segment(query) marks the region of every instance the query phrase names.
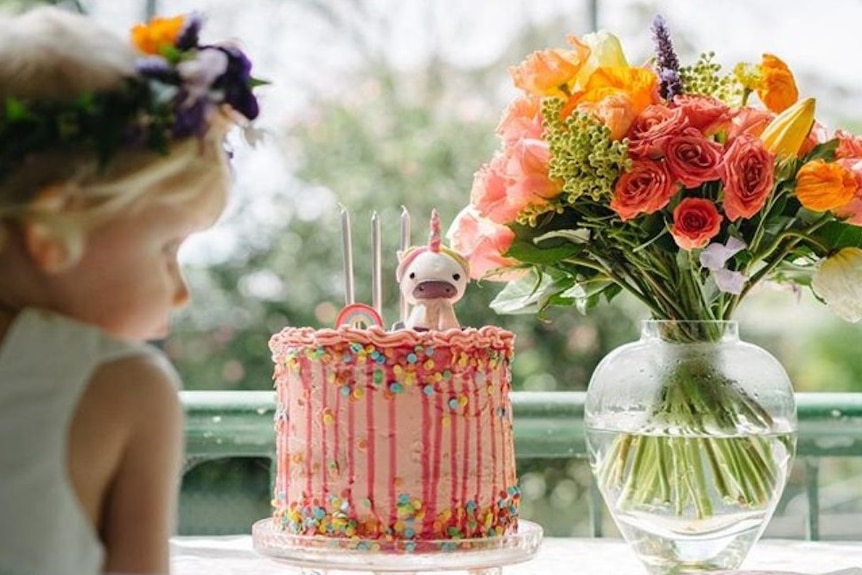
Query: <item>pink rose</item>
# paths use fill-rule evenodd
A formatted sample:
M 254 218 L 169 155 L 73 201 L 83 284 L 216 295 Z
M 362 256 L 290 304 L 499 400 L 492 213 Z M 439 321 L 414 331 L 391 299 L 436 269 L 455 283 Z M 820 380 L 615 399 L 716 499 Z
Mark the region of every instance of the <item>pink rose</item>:
M 629 220 L 642 213 L 653 213 L 665 207 L 678 189 L 664 162 L 646 159 L 634 161 L 631 169 L 621 175 L 616 184 L 610 206 L 620 217 L 624 221 Z
M 690 127 L 667 139 L 663 150 L 666 163 L 670 174 L 688 188 L 693 188 L 704 182 L 719 179 L 718 168 L 722 160 L 723 146 L 707 138 L 697 129 Z
M 848 158 L 836 160 L 836 162 L 848 169 L 855 175 L 857 184 L 855 194 L 849 203 L 833 210 L 836 216 L 841 218 L 845 218 L 848 223 L 858 226 L 862 226 L 862 154 L 861 156 L 851 159 Z
M 839 143 L 835 153 L 836 159 L 847 158 L 851 158 L 862 159 L 862 136 L 857 136 L 843 130 L 837 129 L 834 135 L 838 140 Z
M 719 170 L 724 186 L 724 212 L 732 222 L 740 218 L 750 218 L 761 209 L 772 190 L 774 178 L 773 170 L 774 164 L 774 155 L 768 152 L 759 138 L 748 135 L 740 135 L 732 141 L 725 152 L 724 161 L 720 166 Z
M 688 120 L 681 108 L 669 108 L 663 105 L 652 104 L 648 106 L 636 117 L 629 130 L 627 136 L 630 140 L 628 150 L 631 158 L 651 158 L 656 159 L 661 157 L 664 144 L 666 140 L 682 131 L 688 124 Z
M 731 119 L 731 112 L 729 106 L 717 99 L 712 97 L 696 95 L 679 95 L 674 98 L 673 104 L 683 110 L 689 124 L 707 136 L 723 131 L 729 126 Z
M 743 107 L 738 109 L 732 117 L 728 134 L 728 140 L 731 140 L 743 134 L 758 137 L 760 136 L 766 127 L 774 118 L 774 114 L 768 111 L 760 109 L 748 107 Z
M 542 125 L 541 104 L 541 99 L 537 97 L 526 95 L 514 99 L 505 110 L 495 132 L 505 143 L 521 139 L 541 139 L 543 129 Z
M 546 141 L 535 139 L 522 139 L 511 143 L 503 149 L 505 160 L 505 173 L 509 181 L 508 197 L 511 203 L 520 207 L 542 204 L 558 195 L 561 189 L 561 184 L 549 177 L 550 148 Z
M 446 234 L 450 247 L 468 260 L 471 278 L 476 279 L 487 279 L 497 281 L 510 281 L 521 275 L 522 271 L 511 269 L 518 265 L 517 260 L 503 256 L 514 240 L 514 232 L 507 227 L 481 217 L 478 211 L 472 206 L 468 206 L 457 215 Z
M 799 157 L 805 156 L 813 150 L 816 146 L 829 140 L 830 139 L 827 128 L 822 124 L 815 120 L 806 138 L 801 145 L 797 155 Z
M 550 157 L 549 145 L 546 141 L 535 139 L 519 139 L 509 142 L 487 165 L 482 167 L 475 176 L 471 193 L 471 201 L 477 208 L 482 216 L 486 217 L 499 224 L 507 224 L 515 221 L 521 210 L 530 205 L 540 205 L 557 196 L 561 189 L 561 184 L 548 176 L 548 164 Z
M 475 174 L 471 191 L 471 202 L 482 216 L 490 219 L 496 222 L 503 223 L 515 220 L 521 207 L 512 204 L 508 197 L 508 181 L 505 175 L 505 167 L 506 159 L 502 154 L 496 153 L 490 162 L 482 166 Z
M 702 248 L 708 244 L 711 239 L 717 235 L 720 230 L 722 218 L 713 202 L 702 198 L 684 198 L 673 211 L 673 223 L 671 227 L 671 233 L 677 245 L 684 250 L 689 250 Z

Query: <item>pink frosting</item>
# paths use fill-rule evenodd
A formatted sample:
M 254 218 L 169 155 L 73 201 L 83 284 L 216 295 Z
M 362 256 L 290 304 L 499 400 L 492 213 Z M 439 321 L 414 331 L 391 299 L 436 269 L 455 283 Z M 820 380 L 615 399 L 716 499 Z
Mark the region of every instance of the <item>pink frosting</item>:
M 278 406 L 276 417 L 277 469 L 273 516 L 280 527 L 294 533 L 384 539 L 429 539 L 494 536 L 516 528 L 520 493 L 517 486 L 512 431 L 510 362 L 513 354 L 514 334 L 495 327 L 472 328 L 422 332 L 403 330 L 388 332 L 377 326 L 361 329 L 346 327 L 335 329 L 288 328 L 271 337 Z

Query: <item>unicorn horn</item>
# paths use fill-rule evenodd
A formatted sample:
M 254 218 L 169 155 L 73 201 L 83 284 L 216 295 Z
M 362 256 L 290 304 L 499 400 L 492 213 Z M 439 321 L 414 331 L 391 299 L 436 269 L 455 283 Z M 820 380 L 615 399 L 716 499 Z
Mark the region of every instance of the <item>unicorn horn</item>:
M 440 252 L 441 240 L 441 227 L 438 213 L 436 209 L 432 209 L 430 224 L 430 236 L 428 246 L 431 252 L 436 253 Z

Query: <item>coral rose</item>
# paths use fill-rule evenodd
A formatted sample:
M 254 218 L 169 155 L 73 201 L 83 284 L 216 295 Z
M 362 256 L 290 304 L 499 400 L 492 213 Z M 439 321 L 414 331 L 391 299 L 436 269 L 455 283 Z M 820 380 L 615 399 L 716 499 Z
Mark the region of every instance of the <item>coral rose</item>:
M 678 134 L 689 125 L 687 117 L 681 108 L 669 108 L 663 105 L 649 105 L 635 119 L 627 135 L 629 139 L 629 155 L 634 158 L 658 158 L 662 156 L 665 142 L 670 138 Z
M 731 112 L 729 107 L 723 102 L 713 97 L 694 95 L 677 95 L 673 101 L 674 106 L 682 109 L 690 125 L 705 135 L 709 136 L 726 129 L 731 122 Z
M 743 134 L 752 136 L 759 137 L 774 118 L 775 114 L 759 108 L 744 107 L 740 107 L 732 116 L 731 122 L 728 131 L 728 140 L 731 140 Z
M 670 229 L 672 235 L 676 243 L 681 249 L 689 250 L 702 248 L 708 244 L 711 239 L 717 235 L 720 229 L 722 218 L 713 202 L 702 198 L 684 198 L 673 211 L 673 223 Z
M 471 279 L 487 279 L 499 281 L 509 281 L 521 275 L 517 270 L 509 269 L 518 265 L 517 260 L 503 256 L 514 240 L 514 232 L 506 226 L 500 225 L 480 216 L 479 212 L 471 205 L 461 211 L 453 221 L 446 235 L 451 248 L 468 260 Z
M 679 188 L 663 162 L 646 159 L 634 161 L 631 170 L 623 173 L 617 181 L 609 207 L 616 212 L 623 221 L 629 220 L 642 213 L 653 213 L 665 207 Z
M 699 130 L 689 127 L 672 136 L 665 141 L 663 152 L 670 174 L 688 188 L 693 188 L 705 182 L 719 179 L 718 168 L 722 160 L 723 146 L 705 137 Z
M 724 185 L 724 197 L 723 202 L 724 212 L 732 222 L 740 218 L 749 218 L 758 212 L 763 206 L 772 190 L 774 179 L 773 169 L 774 156 L 767 151 L 760 139 L 746 135 L 741 135 L 733 140 L 726 149 L 724 159 L 719 168 L 719 173 Z
M 792 73 L 786 64 L 779 58 L 771 54 L 763 54 L 760 66 L 760 80 L 757 90 L 758 96 L 767 108 L 778 114 L 793 104 L 798 100 L 798 90 Z
M 847 205 L 853 199 L 857 189 L 857 180 L 855 175 L 851 170 L 837 162 L 828 162 L 818 159 L 809 162 L 802 166 L 797 173 L 795 192 L 796 197 L 805 208 L 818 212 L 823 212 Z

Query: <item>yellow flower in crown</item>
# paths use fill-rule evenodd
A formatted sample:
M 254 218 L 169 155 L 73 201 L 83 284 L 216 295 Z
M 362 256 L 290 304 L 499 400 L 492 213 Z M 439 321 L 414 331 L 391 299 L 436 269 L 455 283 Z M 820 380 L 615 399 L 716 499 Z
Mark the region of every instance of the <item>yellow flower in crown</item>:
M 169 18 L 155 17 L 147 24 L 137 24 L 131 29 L 132 42 L 143 53 L 155 55 L 163 55 L 175 47 L 185 26 L 185 19 L 182 15 Z

